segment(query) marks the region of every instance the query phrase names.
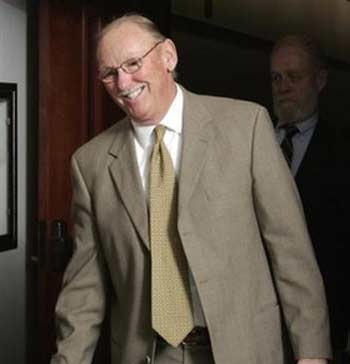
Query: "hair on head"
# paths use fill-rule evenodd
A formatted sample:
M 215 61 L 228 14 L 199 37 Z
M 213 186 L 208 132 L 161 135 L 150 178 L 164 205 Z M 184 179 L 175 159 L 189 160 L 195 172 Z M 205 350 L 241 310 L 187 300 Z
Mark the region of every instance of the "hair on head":
M 323 51 L 313 38 L 307 35 L 288 35 L 279 39 L 274 45 L 272 51 L 271 56 L 273 56 L 276 51 L 281 48 L 288 47 L 296 47 L 303 50 L 304 52 L 308 54 L 311 60 L 314 64 L 316 66 L 320 69 L 327 69 L 327 57 Z
M 105 26 L 98 35 L 97 39 L 99 40 L 112 30 L 117 28 L 126 23 L 131 23 L 136 25 L 142 29 L 154 38 L 154 40 L 159 41 L 166 39 L 166 38 L 161 32 L 159 28 L 153 21 L 146 17 L 138 13 L 134 12 L 129 12 L 115 19 Z

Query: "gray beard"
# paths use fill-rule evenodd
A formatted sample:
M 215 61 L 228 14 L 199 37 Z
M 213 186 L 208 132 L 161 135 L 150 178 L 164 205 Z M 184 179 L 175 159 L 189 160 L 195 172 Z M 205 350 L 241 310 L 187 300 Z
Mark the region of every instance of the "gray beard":
M 309 112 L 309 113 L 299 107 L 293 107 L 287 108 L 281 107 L 274 105 L 274 112 L 278 120 L 279 124 L 283 125 L 286 124 L 293 124 L 301 122 L 307 119 L 313 115 L 315 111 Z

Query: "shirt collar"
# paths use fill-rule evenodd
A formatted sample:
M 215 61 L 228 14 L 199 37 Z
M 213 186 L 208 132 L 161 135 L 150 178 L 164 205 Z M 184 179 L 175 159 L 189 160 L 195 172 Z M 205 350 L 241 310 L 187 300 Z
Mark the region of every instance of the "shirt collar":
M 183 133 L 182 132 L 183 122 L 183 92 L 180 87 L 176 83 L 176 95 L 166 114 L 159 124 L 166 126 L 166 128 L 171 130 L 179 134 Z M 144 126 L 132 120 L 131 121 L 134 131 L 135 137 L 144 150 L 150 143 L 153 130 L 157 125 L 152 125 Z
M 316 113 L 312 115 L 312 116 L 305 120 L 301 122 L 293 124 L 298 128 L 299 133 L 302 134 L 309 130 L 310 129 L 314 128 L 318 121 L 318 114 Z M 278 124 L 277 127 L 278 130 L 282 130 L 285 128 L 285 124 Z

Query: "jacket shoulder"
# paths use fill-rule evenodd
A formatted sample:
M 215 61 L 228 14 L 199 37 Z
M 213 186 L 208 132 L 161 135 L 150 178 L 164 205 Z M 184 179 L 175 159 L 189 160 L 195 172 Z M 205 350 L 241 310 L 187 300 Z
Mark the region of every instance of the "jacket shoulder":
M 189 102 L 197 108 L 205 109 L 210 115 L 212 119 L 216 120 L 220 119 L 221 123 L 225 123 L 225 120 L 229 120 L 231 124 L 248 123 L 255 120 L 263 113 L 268 115 L 267 109 L 261 105 L 254 102 L 243 100 L 219 96 L 201 95 L 186 91 L 185 94 Z
M 126 132 L 128 129 L 128 119 L 124 118 L 116 123 L 87 142 L 78 148 L 73 154 L 73 159 L 80 160 L 95 160 L 100 155 L 104 155 L 107 153 L 116 137 L 120 133 Z

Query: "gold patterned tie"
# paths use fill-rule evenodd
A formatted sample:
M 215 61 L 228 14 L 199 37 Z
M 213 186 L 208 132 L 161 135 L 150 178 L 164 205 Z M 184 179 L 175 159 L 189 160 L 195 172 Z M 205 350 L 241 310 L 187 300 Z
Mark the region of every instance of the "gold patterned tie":
M 175 173 L 171 158 L 163 140 L 165 126 L 160 125 L 155 128 L 156 140 L 152 153 L 150 171 L 150 225 L 152 272 L 152 328 L 165 340 L 174 347 L 178 346 L 194 326 L 190 296 L 188 272 L 188 267 L 177 229 L 177 187 Z

